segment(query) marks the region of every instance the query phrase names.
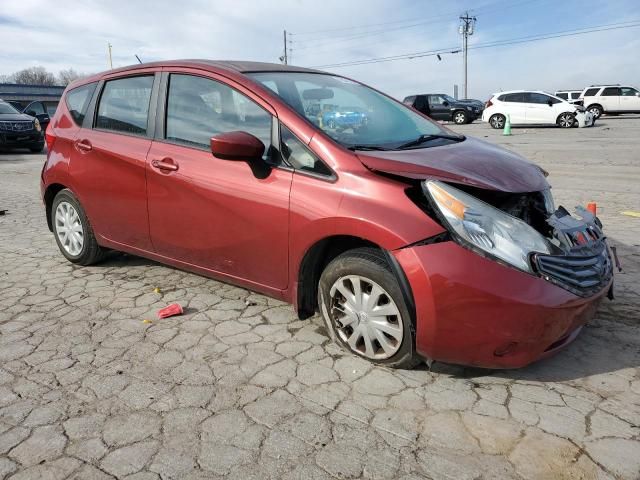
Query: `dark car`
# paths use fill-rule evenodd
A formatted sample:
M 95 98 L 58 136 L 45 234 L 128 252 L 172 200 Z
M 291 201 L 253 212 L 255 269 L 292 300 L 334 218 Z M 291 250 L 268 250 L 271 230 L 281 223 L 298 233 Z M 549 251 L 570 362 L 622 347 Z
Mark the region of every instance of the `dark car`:
M 44 140 L 42 128 L 37 118 L 21 113 L 7 102 L 0 100 L 0 149 L 26 148 L 35 153 L 43 151 L 44 145 Z
M 402 102 L 435 120 L 451 121 L 457 124 L 471 123 L 482 115 L 482 110 L 480 107 L 467 103 L 459 101 L 445 94 L 420 94 L 406 97 Z
M 25 106 L 22 112 L 30 116 L 37 118 L 39 121 L 44 132 L 45 131 L 50 121 L 50 119 L 55 113 L 57 106 L 57 102 L 52 102 L 34 101 Z
M 576 218 L 554 203 L 544 169 L 494 144 L 457 134 L 386 95 L 348 78 L 315 70 L 277 64 L 235 61 L 180 60 L 137 65 L 113 70 L 79 80 L 68 87 L 47 132 L 48 157 L 41 174 L 41 189 L 47 221 L 62 255 L 77 265 L 90 265 L 103 259 L 107 250 L 124 251 L 254 290 L 293 303 L 301 320 L 320 312 L 330 337 L 357 356 L 392 367 L 409 367 L 424 359 L 499 368 L 519 367 L 558 351 L 574 339 L 612 287 L 612 262 L 600 221 L 583 209 Z M 367 128 L 332 129 L 317 123 L 317 104 L 329 99 L 332 111 L 345 111 L 362 104 L 367 112 Z

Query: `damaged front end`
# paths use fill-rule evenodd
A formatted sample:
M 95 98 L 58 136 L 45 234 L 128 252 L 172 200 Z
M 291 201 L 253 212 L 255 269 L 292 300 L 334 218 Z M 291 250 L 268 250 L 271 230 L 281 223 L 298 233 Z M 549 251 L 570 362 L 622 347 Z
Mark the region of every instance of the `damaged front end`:
M 613 273 L 613 264 L 600 221 L 584 208 L 576 207 L 577 218 L 573 216 L 563 207 L 555 208 L 549 190 L 526 193 L 510 193 L 430 180 L 425 180 L 421 186 L 433 212 L 457 243 L 495 261 L 542 278 L 580 297 L 589 297 L 596 294 L 611 284 Z M 608 296 L 612 298 L 611 288 Z
M 613 276 L 613 264 L 602 228 L 602 224 L 596 216 L 582 207 L 576 207 L 576 212 L 580 218 L 575 218 L 563 207 L 559 207 L 546 221 L 552 228 L 553 236 L 551 240 L 562 253 L 551 255 L 537 253 L 533 254 L 532 260 L 543 278 L 579 296 L 586 297 L 593 295 L 609 284 Z M 613 296 L 612 290 L 609 290 L 609 298 Z

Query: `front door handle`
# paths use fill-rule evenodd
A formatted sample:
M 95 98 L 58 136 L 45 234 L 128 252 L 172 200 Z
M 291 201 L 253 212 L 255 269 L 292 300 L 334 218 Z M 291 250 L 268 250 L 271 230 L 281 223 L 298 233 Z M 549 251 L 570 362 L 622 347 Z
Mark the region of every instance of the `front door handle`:
M 179 167 L 178 168 L 178 164 L 174 163 L 171 159 L 167 158 L 160 160 L 156 159 L 152 160 L 151 165 L 155 168 L 162 170 L 173 171 L 177 171 Z
M 80 140 L 75 143 L 76 148 L 81 152 L 85 153 L 91 151 L 92 147 L 91 143 L 87 140 Z

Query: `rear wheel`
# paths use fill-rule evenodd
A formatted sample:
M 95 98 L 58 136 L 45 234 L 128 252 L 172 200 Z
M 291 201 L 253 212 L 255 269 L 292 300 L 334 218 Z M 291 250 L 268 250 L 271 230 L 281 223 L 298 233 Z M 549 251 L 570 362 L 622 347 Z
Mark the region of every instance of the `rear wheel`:
M 597 104 L 593 104 L 595 105 L 590 105 L 587 109 L 587 111 L 591 112 L 596 120 L 598 118 L 603 114 L 603 108 L 599 105 Z
M 453 116 L 453 120 L 455 124 L 461 125 L 467 123 L 468 118 L 466 112 L 465 112 L 461 110 L 459 111 L 454 112 Z
M 85 212 L 77 199 L 69 189 L 62 189 L 54 198 L 51 209 L 51 219 L 54 235 L 60 251 L 70 262 L 82 265 L 90 265 L 98 262 L 104 258 L 105 252 L 98 244 Z
M 500 129 L 504 128 L 505 123 L 506 119 L 504 115 L 500 114 L 494 114 L 494 115 L 490 117 L 489 122 L 491 126 L 495 129 Z
M 576 122 L 576 120 L 574 114 L 570 113 L 566 112 L 568 113 L 564 113 L 560 114 L 557 120 L 557 125 L 562 128 L 569 128 L 573 127 Z
M 401 289 L 382 252 L 372 248 L 359 248 L 343 253 L 330 262 L 321 275 L 319 286 L 319 298 L 322 315 L 336 342 L 349 351 L 370 361 L 396 368 L 409 368 L 418 364 L 420 360 L 415 352 L 411 315 L 407 306 Z

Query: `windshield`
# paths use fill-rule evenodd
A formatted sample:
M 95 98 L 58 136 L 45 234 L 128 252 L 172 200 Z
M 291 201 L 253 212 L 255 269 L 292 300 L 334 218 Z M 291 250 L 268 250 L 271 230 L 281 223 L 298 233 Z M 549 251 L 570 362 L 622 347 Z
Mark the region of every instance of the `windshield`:
M 21 113 L 9 104 L 4 102 L 0 102 L 0 114 L 14 114 Z
M 346 147 L 357 146 L 396 148 L 421 136 L 451 134 L 447 130 L 432 122 L 404 105 L 385 96 L 368 87 L 344 78 L 325 74 L 286 72 L 265 72 L 248 74 L 252 78 L 259 82 L 277 94 L 282 100 L 332 138 Z

